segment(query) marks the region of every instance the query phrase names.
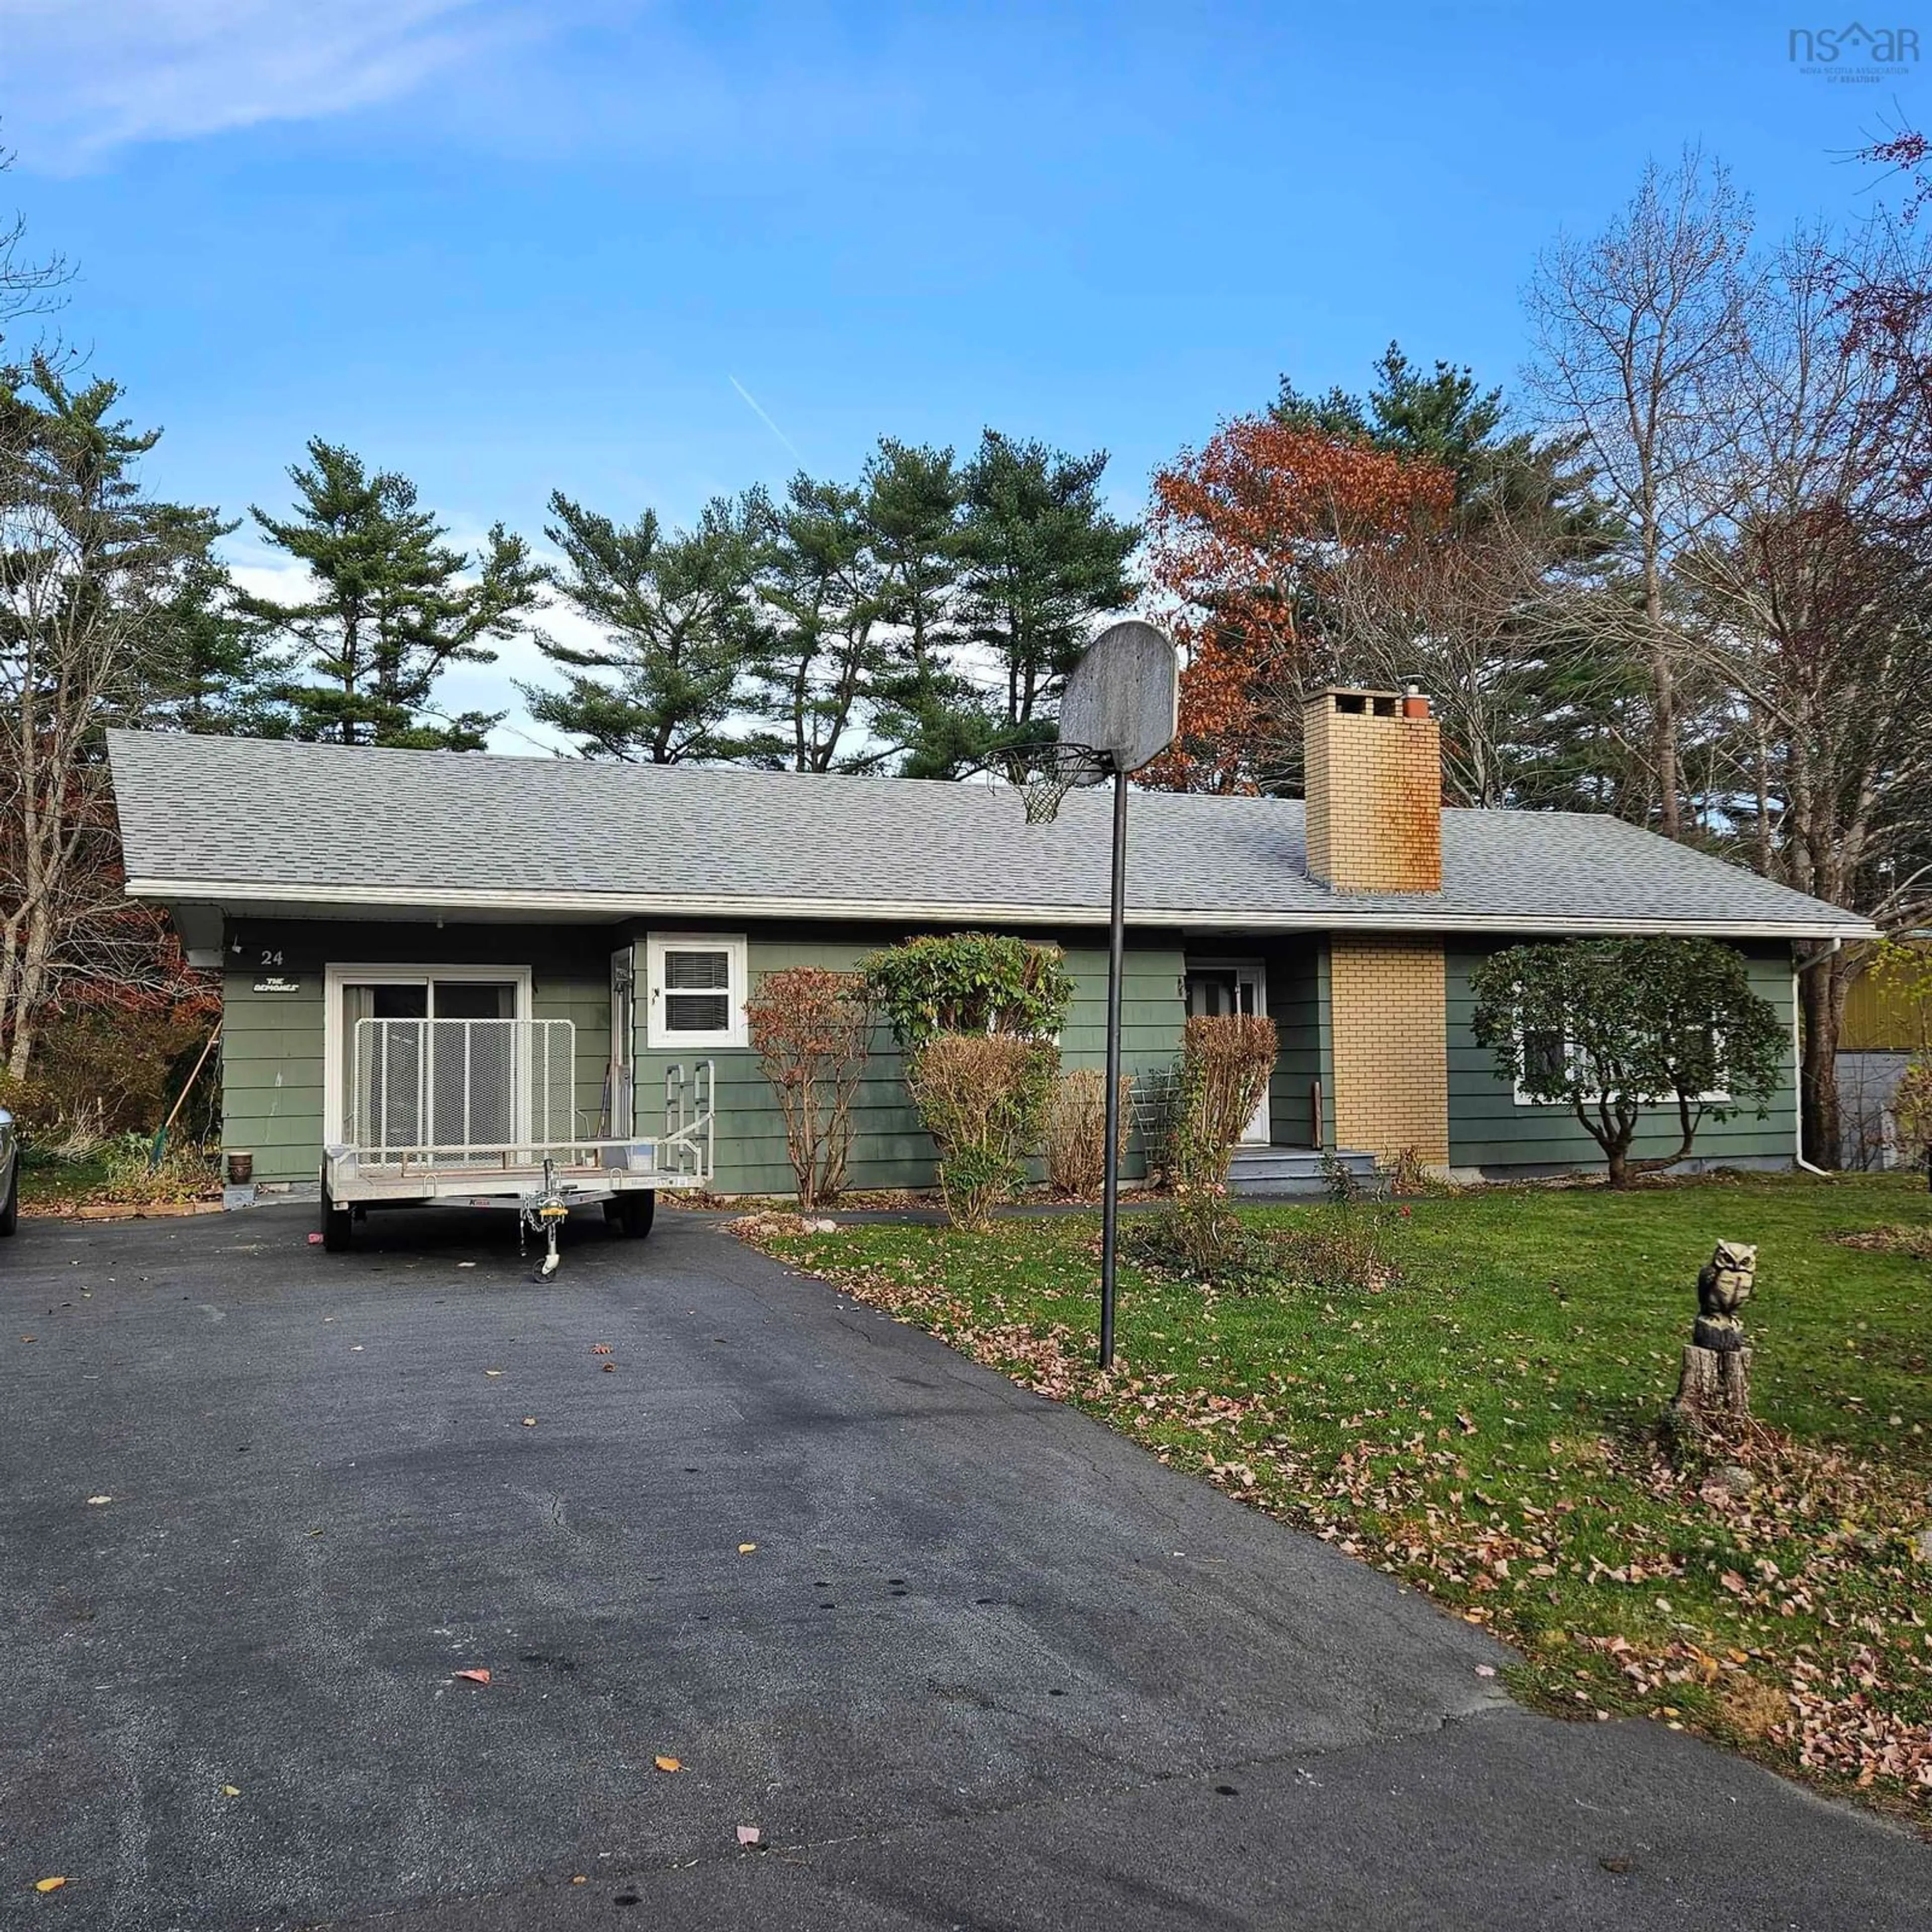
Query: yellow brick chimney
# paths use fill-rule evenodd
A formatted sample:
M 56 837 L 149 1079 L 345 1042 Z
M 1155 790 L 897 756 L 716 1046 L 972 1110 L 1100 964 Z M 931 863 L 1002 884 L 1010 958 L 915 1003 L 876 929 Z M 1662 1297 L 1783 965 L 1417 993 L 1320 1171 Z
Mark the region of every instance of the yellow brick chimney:
M 1330 687 L 1307 699 L 1304 710 L 1306 860 L 1309 877 L 1339 892 L 1400 893 L 1436 892 L 1442 889 L 1442 788 L 1439 730 L 1426 700 L 1413 685 L 1406 694 Z

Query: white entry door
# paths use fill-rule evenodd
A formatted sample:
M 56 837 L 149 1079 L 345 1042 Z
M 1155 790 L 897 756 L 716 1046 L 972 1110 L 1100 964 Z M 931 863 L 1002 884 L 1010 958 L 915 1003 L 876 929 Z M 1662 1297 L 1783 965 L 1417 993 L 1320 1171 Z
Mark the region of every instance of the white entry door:
M 1237 1014 L 1266 1016 L 1266 977 L 1264 964 L 1259 961 L 1190 960 L 1184 970 L 1187 1015 L 1214 1016 Z M 1270 1141 L 1270 1102 L 1265 1088 L 1258 1106 L 1243 1135 L 1243 1145 L 1267 1145 Z

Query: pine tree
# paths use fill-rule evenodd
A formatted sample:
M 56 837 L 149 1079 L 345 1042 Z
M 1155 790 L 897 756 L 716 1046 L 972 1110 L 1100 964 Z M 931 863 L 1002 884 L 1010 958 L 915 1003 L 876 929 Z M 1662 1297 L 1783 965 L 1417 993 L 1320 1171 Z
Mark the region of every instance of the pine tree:
M 1642 678 L 1588 644 L 1574 616 L 1588 602 L 1617 596 L 1618 519 L 1594 494 L 1579 439 L 1516 429 L 1502 390 L 1482 388 L 1470 369 L 1438 360 L 1426 371 L 1392 342 L 1377 363 L 1371 388 L 1359 398 L 1338 388 L 1310 398 L 1284 377 L 1272 413 L 1281 422 L 1440 467 L 1454 482 L 1448 523 L 1414 575 L 1436 595 L 1423 601 L 1413 645 L 1396 650 L 1398 672 L 1441 676 L 1454 792 L 1468 802 L 1635 809 L 1624 744 L 1639 722 Z M 1480 730 L 1484 755 L 1458 758 L 1458 725 L 1472 741 Z M 1304 616 L 1311 634 L 1331 628 L 1332 613 L 1312 608 Z M 1344 674 L 1388 676 L 1390 668 L 1342 665 Z M 1482 770 L 1480 785 L 1469 784 L 1471 766 Z
M 74 382 L 47 358 L 37 356 L 27 368 L 0 368 L 0 1053 L 14 1078 L 27 1072 L 40 1023 L 68 988 L 87 984 L 125 998 L 178 985 L 152 918 L 130 908 L 124 897 L 104 734 L 107 728 L 149 724 L 179 687 L 183 670 L 177 612 L 196 578 L 217 571 L 209 551 L 224 528 L 212 510 L 152 500 L 141 487 L 140 464 L 160 433 L 135 430 L 118 412 L 123 392 L 106 378 Z
M 913 776 L 952 776 L 961 766 L 961 718 L 976 718 L 974 686 L 956 662 L 963 635 L 958 620 L 957 588 L 964 565 L 961 515 L 967 487 L 951 451 L 882 440 L 864 471 L 865 518 L 878 572 L 883 620 L 887 628 L 888 665 L 874 683 L 872 732 L 882 758 L 902 754 L 904 774 Z
M 1142 536 L 1139 526 L 1118 520 L 1105 508 L 1098 485 L 1108 458 L 1103 451 L 1078 458 L 1038 442 L 1018 442 L 988 429 L 965 476 L 965 511 L 961 531 L 961 610 L 966 638 L 993 661 L 1000 688 L 942 722 L 956 768 L 988 762 L 1003 750 L 1052 738 L 1051 715 L 1066 675 L 1084 652 L 1094 618 L 1127 607 L 1138 589 L 1127 566 Z
M 451 664 L 494 662 L 490 644 L 516 635 L 519 620 L 536 604 L 542 578 L 522 539 L 494 525 L 477 560 L 442 542 L 447 530 L 418 504 L 415 484 L 396 472 L 369 470 L 351 451 L 314 439 L 308 446 L 310 463 L 290 469 L 298 496 L 292 517 L 280 520 L 254 508 L 253 519 L 269 543 L 304 566 L 316 588 L 310 600 L 290 604 L 255 596 L 240 599 L 239 610 L 286 640 L 311 676 L 286 688 L 293 735 L 343 742 L 453 749 L 479 749 L 500 714 L 441 715 L 431 707 L 435 683 Z
M 746 748 L 751 759 L 777 768 L 824 772 L 871 761 L 858 748 L 861 731 L 889 658 L 880 626 L 886 609 L 882 571 L 866 518 L 866 498 L 862 488 L 815 481 L 800 473 L 791 481 L 784 501 L 773 511 L 757 581 L 760 635 L 755 649 L 749 708 L 776 728 L 754 732 Z
M 706 502 L 694 529 L 666 532 L 651 509 L 628 527 L 554 493 L 548 536 L 563 553 L 566 566 L 549 577 L 567 604 L 604 633 L 602 645 L 578 646 L 539 637 L 544 654 L 566 671 L 563 691 L 520 686 L 533 717 L 577 737 L 581 755 L 659 764 L 713 761 L 742 755 L 746 747 L 728 726 L 748 698 L 748 680 L 756 667 L 762 631 L 754 591 L 772 524 L 772 505 L 756 488 L 736 500 L 719 497 Z
M 156 728 L 204 734 L 280 738 L 290 735 L 292 724 L 286 694 L 289 665 L 270 648 L 263 626 L 242 610 L 242 596 L 226 567 L 210 550 L 191 553 L 181 568 L 174 593 L 157 614 L 157 626 L 168 636 L 168 673 L 148 718 Z M 220 526 L 224 536 L 236 526 Z

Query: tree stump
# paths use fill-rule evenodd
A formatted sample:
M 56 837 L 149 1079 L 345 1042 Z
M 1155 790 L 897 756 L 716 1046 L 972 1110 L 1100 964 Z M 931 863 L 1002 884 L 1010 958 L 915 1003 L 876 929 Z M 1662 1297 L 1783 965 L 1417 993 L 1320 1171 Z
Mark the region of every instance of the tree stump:
M 1752 1352 L 1747 1346 L 1717 1350 L 1693 1343 L 1682 1348 L 1679 1383 L 1672 1407 L 1693 1417 L 1718 1416 L 1744 1420 L 1750 1415 L 1749 1371 Z
M 1738 1312 L 1754 1292 L 1756 1257 L 1755 1246 L 1720 1240 L 1698 1276 L 1699 1312 L 1693 1325 L 1693 1342 L 1682 1349 L 1679 1384 L 1671 1407 L 1678 1415 L 1694 1423 L 1705 1417 L 1747 1420 L 1750 1414 L 1749 1372 L 1750 1354 Z

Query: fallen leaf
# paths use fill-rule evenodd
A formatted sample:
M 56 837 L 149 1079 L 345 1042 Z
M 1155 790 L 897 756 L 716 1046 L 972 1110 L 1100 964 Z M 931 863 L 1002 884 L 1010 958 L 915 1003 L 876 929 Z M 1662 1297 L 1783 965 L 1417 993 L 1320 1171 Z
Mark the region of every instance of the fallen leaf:
M 240 1789 L 230 1784 L 224 1784 L 222 1787 L 223 1795 L 230 1798 L 240 1796 L 241 1793 Z
M 522 1426 L 527 1427 L 533 1427 L 537 1426 L 537 1418 L 533 1416 L 526 1416 L 522 1419 Z
M 737 1840 L 741 1846 L 754 1846 L 760 1842 L 760 1833 L 758 1826 L 740 1824 L 736 1828 Z
M 575 1875 L 572 1877 L 570 1882 L 574 1885 L 583 1885 L 588 1882 L 586 1875 Z
M 64 1886 L 68 1882 L 64 1876 L 55 1876 L 42 1878 L 34 1882 L 34 1890 L 41 1894 L 51 1893 Z
M 110 1504 L 112 1502 L 112 1496 L 104 1494 L 88 1496 L 86 1499 L 88 1504 L 93 1506 L 100 1506 Z
M 307 1242 L 308 1245 L 321 1245 L 322 1240 L 322 1236 L 320 1232 L 312 1232 L 307 1235 Z
M 756 1551 L 758 1546 L 754 1542 L 744 1542 L 737 1546 L 738 1553 L 741 1555 L 752 1553 Z
M 458 1268 L 475 1268 L 478 1264 L 475 1261 L 461 1261 L 456 1264 Z
M 602 1343 L 592 1345 L 591 1352 L 593 1354 L 603 1355 L 610 1354 L 612 1352 L 610 1346 Z
M 656 1768 L 663 1772 L 674 1773 L 681 1770 L 681 1760 L 674 1756 L 659 1755 L 653 1759 Z
M 615 1366 L 614 1363 L 607 1362 L 602 1365 L 604 1372 L 614 1372 Z
M 484 1372 L 488 1377 L 494 1378 L 500 1377 L 504 1372 L 502 1370 L 496 1368 L 486 1369 Z
M 33 1343 L 37 1340 L 37 1337 L 30 1334 L 22 1334 L 20 1339 L 22 1343 Z
M 455 1678 L 484 1685 L 489 1684 L 491 1681 L 490 1672 L 486 1668 L 458 1670 L 453 1674 Z
M 1478 1676 L 1488 1678 L 1494 1678 L 1497 1674 L 1496 1667 L 1488 1664 L 1480 1664 L 1475 1666 L 1476 1673 Z

